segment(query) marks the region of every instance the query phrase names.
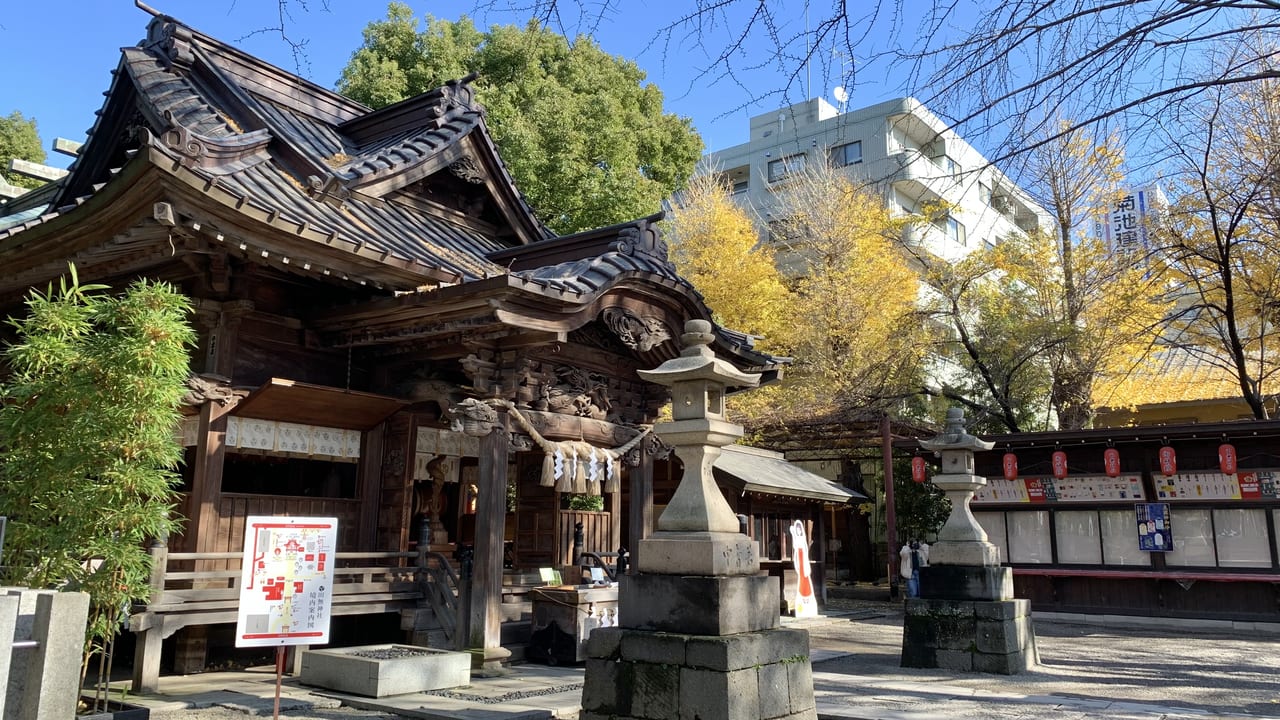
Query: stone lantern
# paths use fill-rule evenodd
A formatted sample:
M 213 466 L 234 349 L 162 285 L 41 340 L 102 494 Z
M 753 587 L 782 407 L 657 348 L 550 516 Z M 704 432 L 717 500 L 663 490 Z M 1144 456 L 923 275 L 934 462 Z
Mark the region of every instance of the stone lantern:
M 726 386 L 751 387 L 758 385 L 759 375 L 743 373 L 714 355 L 709 346 L 714 338 L 709 321 L 689 321 L 681 338 L 685 346 L 681 355 L 650 371 L 639 371 L 641 378 L 672 388 L 672 422 L 655 425 L 654 432 L 673 449 L 684 464 L 684 474 L 671 500 L 657 521 L 656 533 L 638 543 L 636 566 L 641 573 L 714 576 L 725 575 L 755 575 L 760 567 L 755 543 L 739 532 L 738 519 L 714 481 L 712 468 L 723 446 L 734 443 L 743 435 L 743 428 L 724 419 L 724 401 Z
M 970 508 L 970 502 L 975 492 L 987 484 L 986 478 L 974 474 L 974 452 L 991 450 L 994 445 L 967 433 L 962 409 L 952 407 L 947 413 L 946 423 L 943 433 L 931 440 L 921 440 L 920 445 L 927 450 L 933 451 L 941 457 L 941 472 L 932 478 L 932 483 L 946 493 L 951 505 L 950 515 L 938 533 L 937 542 L 930 548 L 929 561 L 931 565 L 944 565 L 978 567 L 1000 567 L 998 548 L 988 541 L 988 536 L 975 519 Z
M 906 600 L 902 658 L 903 667 L 936 668 L 1011 674 L 1027 671 L 1038 663 L 1029 601 L 1013 597 L 1012 568 L 1001 566 L 998 548 L 991 543 L 970 510 L 970 503 L 976 490 L 986 485 L 986 478 L 974 474 L 974 452 L 990 450 L 994 445 L 967 433 L 962 409 L 949 408 L 943 433 L 933 439 L 921 441 L 921 446 L 941 456 L 941 472 L 933 477 L 932 483 L 944 491 L 951 503 L 951 511 L 929 552 L 929 565 L 920 569 L 920 597 Z
M 737 517 L 713 479 L 712 467 L 722 448 L 742 436 L 742 428 L 724 419 L 725 388 L 756 386 L 759 375 L 741 372 L 715 356 L 709 345 L 714 339 L 711 322 L 696 320 L 686 323 L 681 355 L 650 371 L 639 371 L 643 379 L 672 388 L 672 422 L 656 424 L 654 431 L 684 463 L 684 474 L 653 535 L 637 543 L 636 574 L 620 577 L 618 627 L 595 629 L 588 640 L 581 718 L 591 720 L 622 718 L 725 718 L 729 720 L 816 719 L 807 631 L 779 627 L 780 599 L 778 579 L 760 574 L 756 543 L 740 532 Z

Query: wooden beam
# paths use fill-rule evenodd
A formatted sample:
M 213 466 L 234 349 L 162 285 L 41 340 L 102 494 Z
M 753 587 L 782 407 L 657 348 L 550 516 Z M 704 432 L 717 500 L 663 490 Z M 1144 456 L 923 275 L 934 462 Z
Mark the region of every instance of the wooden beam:
M 10 161 L 9 170 L 33 178 L 48 181 L 58 180 L 69 174 L 67 170 L 57 168 L 20 159 L 15 158 Z
M 636 553 L 640 542 L 651 534 L 654 525 L 653 480 L 654 458 L 645 446 L 648 443 L 642 443 L 639 456 L 639 464 L 628 472 L 630 516 L 628 538 L 630 545 L 629 550 L 632 554 L 630 568 L 636 568 Z
M 59 137 L 54 139 L 52 146 L 52 151 L 65 155 L 73 157 L 78 157 L 80 151 L 84 144 L 82 143 Z

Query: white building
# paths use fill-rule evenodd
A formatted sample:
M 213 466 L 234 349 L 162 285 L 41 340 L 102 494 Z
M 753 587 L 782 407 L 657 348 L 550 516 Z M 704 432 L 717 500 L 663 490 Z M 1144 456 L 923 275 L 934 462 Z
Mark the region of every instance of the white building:
M 897 212 L 916 213 L 931 202 L 941 202 L 952 208 L 949 215 L 930 226 L 910 230 L 906 241 L 946 260 L 958 260 L 983 243 L 995 243 L 1012 232 L 1048 225 L 1050 216 L 980 154 L 914 98 L 900 98 L 842 114 L 823 99 L 817 98 L 752 117 L 749 142 L 712 152 L 703 158 L 702 168 L 727 175 L 737 198 L 767 224 L 776 203 L 772 190 L 790 174 L 804 169 L 807 164 L 827 161 L 844 168 L 882 194 L 887 205 Z

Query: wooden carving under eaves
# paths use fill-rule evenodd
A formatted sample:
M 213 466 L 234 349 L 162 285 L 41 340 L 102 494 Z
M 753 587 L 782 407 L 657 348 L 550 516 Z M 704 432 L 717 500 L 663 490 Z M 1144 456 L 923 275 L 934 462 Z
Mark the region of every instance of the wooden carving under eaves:
M 463 155 L 452 163 L 449 167 L 450 172 L 457 177 L 472 184 L 483 184 L 486 179 L 486 175 L 483 169 L 473 156 L 469 155 Z
M 622 308 L 607 308 L 601 314 L 602 320 L 627 348 L 641 352 L 647 352 L 672 338 L 672 334 L 662 319 L 655 316 L 641 316 Z
M 187 389 L 181 400 L 181 404 L 191 406 L 198 407 L 206 403 L 215 402 L 221 406 L 234 405 L 238 403 L 240 399 L 232 389 L 230 379 L 220 375 L 212 374 L 193 374 L 187 378 L 186 385 Z

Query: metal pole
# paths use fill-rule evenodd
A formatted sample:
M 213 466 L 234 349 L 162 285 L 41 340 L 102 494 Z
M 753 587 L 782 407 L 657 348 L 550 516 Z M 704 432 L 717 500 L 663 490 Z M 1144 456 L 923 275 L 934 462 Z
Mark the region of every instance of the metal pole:
M 894 561 L 897 544 L 897 534 L 894 489 L 892 441 L 890 418 L 886 413 L 881 420 L 882 455 L 886 510 L 886 555 L 891 599 L 898 597 L 898 576 Z

